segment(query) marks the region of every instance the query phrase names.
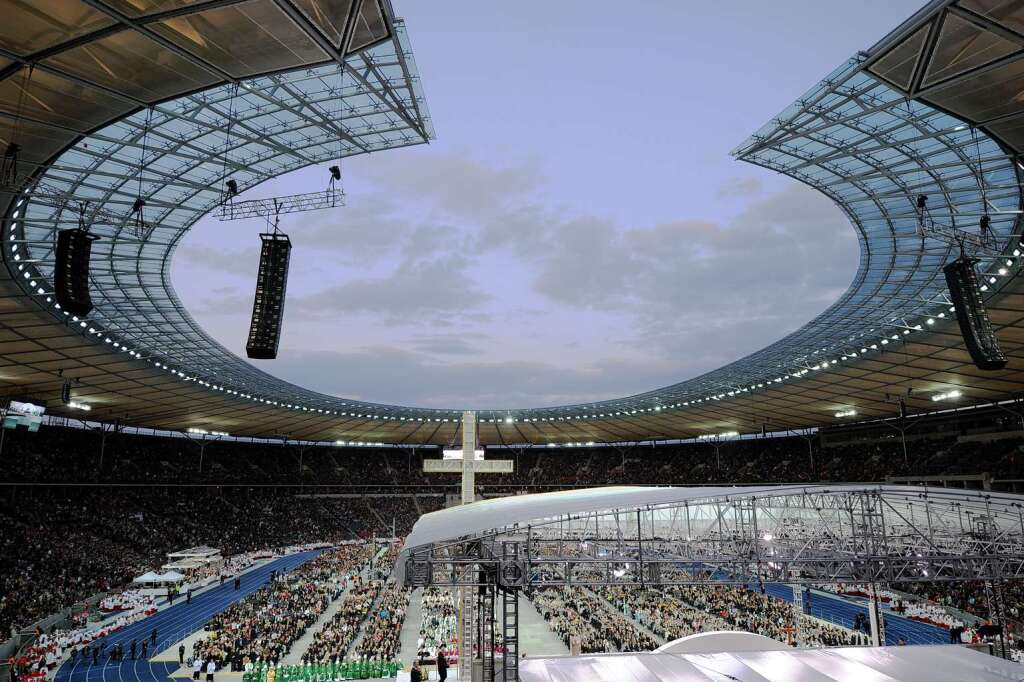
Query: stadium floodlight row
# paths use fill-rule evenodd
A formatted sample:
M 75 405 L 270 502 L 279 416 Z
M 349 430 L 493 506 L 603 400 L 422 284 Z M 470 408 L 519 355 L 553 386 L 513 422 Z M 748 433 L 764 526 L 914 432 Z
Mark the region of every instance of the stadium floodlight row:
M 114 0 L 63 3 L 53 11 L 67 22 L 36 33 L 50 42 L 20 45 L 12 34 L 23 19 L 20 3 L 0 0 L 0 9 L 15 20 L 0 30 L 0 84 L 7 92 L 0 107 L 5 142 L 20 134 L 34 183 L 0 194 L 6 270 L 0 280 L 0 387 L 5 395 L 57 396 L 59 367 L 83 379 L 75 394 L 93 406 L 91 419 L 119 417 L 130 423 L 167 428 L 204 428 L 239 434 L 402 443 L 446 443 L 458 439 L 460 409 L 438 410 L 369 403 L 328 396 L 284 382 L 249 365 L 210 338 L 182 307 L 170 281 L 170 261 L 181 238 L 196 221 L 219 205 L 228 178 L 244 189 L 291 170 L 339 158 L 427 142 L 433 131 L 404 27 L 387 3 L 364 0 L 364 18 L 349 51 L 340 49 L 343 22 L 308 16 L 296 0 L 255 0 L 225 4 L 212 0 L 161 13 L 128 17 Z M 716 371 L 647 393 L 598 403 L 534 409 L 480 409 L 480 439 L 486 443 L 552 443 L 679 438 L 825 424 L 836 418 L 889 416 L 895 411 L 886 394 L 906 394 L 910 410 L 930 409 L 933 396 L 960 393 L 964 402 L 996 401 L 1024 388 L 1022 292 L 1015 279 L 1020 262 L 1021 166 L 1017 146 L 1024 143 L 1015 92 L 1024 44 L 1019 17 L 986 10 L 983 1 L 933 2 L 870 50 L 848 61 L 733 151 L 734 157 L 789 175 L 827 194 L 845 212 L 860 238 L 861 263 L 852 285 L 830 309 L 779 342 Z M 977 249 L 994 326 L 1010 359 L 1009 369 L 985 375 L 975 370 L 962 346 L 940 270 L 959 253 L 953 231 Z M 95 309 L 87 319 L 75 320 L 53 305 L 54 233 L 77 223 L 76 203 L 86 201 L 95 234 L 92 279 Z M 118 70 L 106 73 L 73 57 L 84 45 L 108 55 Z M 270 38 L 255 49 L 239 28 L 243 23 Z M 129 212 L 138 198 L 145 199 L 146 224 L 133 224 Z M 918 196 L 927 196 L 928 234 L 919 233 Z

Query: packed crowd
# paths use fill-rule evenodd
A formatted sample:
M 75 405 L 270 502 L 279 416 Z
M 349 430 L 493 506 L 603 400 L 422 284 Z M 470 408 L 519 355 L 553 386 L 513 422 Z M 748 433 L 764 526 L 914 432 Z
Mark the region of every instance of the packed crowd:
M 148 611 L 155 608 L 156 601 L 153 595 L 139 589 L 129 589 L 106 596 L 99 603 L 99 610 L 105 613 L 120 612 Z
M 151 607 L 139 605 L 130 609 L 119 612 L 117 616 L 108 618 L 99 623 L 89 623 L 83 618 L 74 618 L 72 626 L 66 629 L 59 629 L 54 626 L 48 631 L 36 629 L 34 638 L 31 643 L 21 649 L 8 663 L 20 682 L 26 682 L 37 678 L 41 680 L 54 671 L 65 656 L 90 658 L 97 647 L 95 643 L 100 642 L 106 637 L 151 614 Z
M 0 474 L 9 483 L 225 483 L 216 494 L 201 488 L 14 488 L 0 502 L 0 522 L 6 530 L 0 538 L 0 632 L 25 626 L 95 594 L 118 589 L 143 572 L 162 564 L 166 552 L 203 543 L 216 544 L 227 555 L 284 544 L 407 533 L 420 514 L 440 508 L 443 493 L 457 489 L 456 475 L 422 473 L 422 460 L 440 456 L 435 449 L 308 447 L 209 441 L 201 459 L 197 443 L 189 439 L 108 433 L 100 461 L 100 435 L 76 429 L 47 426 L 38 433 L 6 432 Z M 979 430 L 1020 427 L 1009 415 L 977 416 L 978 423 L 936 430 L 937 438 L 921 438 L 931 427 L 910 432 L 905 461 L 902 444 L 884 427 L 864 442 L 847 442 L 834 436 L 773 438 L 646 446 L 504 450 L 501 455 L 515 460 L 515 471 L 482 481 L 485 491 L 501 492 L 620 483 L 696 484 L 815 480 L 880 480 L 889 475 L 922 475 L 988 472 L 1007 479 L 1024 477 L 1024 440 L 1009 438 L 986 443 L 956 439 L 968 428 Z M 977 587 L 931 587 L 940 603 L 984 617 L 989 604 Z M 376 497 L 293 497 L 293 491 L 236 487 L 251 484 L 349 485 L 348 494 L 371 493 Z M 1008 610 L 1015 610 L 1022 599 L 1007 598 Z M 57 552 L 76 561 L 57 561 Z M 1015 586 L 1008 596 L 1024 597 Z
M 500 454 L 515 461 L 515 470 L 480 483 L 495 492 L 583 485 L 671 482 L 677 484 L 818 481 L 880 481 L 889 476 L 991 473 L 998 478 L 1024 478 L 1023 438 L 1006 438 L 983 442 L 957 439 L 968 430 L 1020 429 L 1020 420 L 1007 422 L 996 412 L 981 425 L 931 425 L 908 429 L 906 458 L 897 432 L 884 426 L 858 440 L 833 436 L 754 438 L 648 446 L 507 449 Z M 351 487 L 350 492 L 384 492 L 395 496 L 367 512 L 367 520 L 389 525 L 393 516 L 399 526 L 408 515 L 419 515 L 425 497 L 410 497 L 409 492 L 436 494 L 457 488 L 457 474 L 424 474 L 422 460 L 441 457 L 438 448 L 299 446 L 221 441 L 207 442 L 201 457 L 198 443 L 185 438 L 108 434 L 101 465 L 99 438 L 77 429 L 47 427 L 37 433 L 9 432 L 0 463 L 0 475 L 8 482 L 104 482 L 137 483 L 309 484 Z
M 305 663 L 319 663 L 339 661 L 345 659 L 351 646 L 357 637 L 361 626 L 370 613 L 383 585 L 383 581 L 377 579 L 364 580 L 357 576 L 334 616 L 315 634 L 312 642 L 302 658 Z
M 747 588 L 723 584 L 695 584 L 691 585 L 677 585 L 666 588 L 666 593 L 695 608 L 717 616 L 727 624 L 729 629 L 736 629 L 760 634 L 782 642 L 795 644 L 798 640 L 806 646 L 844 646 L 866 644 L 866 639 L 864 635 L 845 628 L 824 623 L 801 613 L 797 607 L 786 601 Z
M 576 587 L 567 587 L 562 589 L 547 588 L 535 591 L 531 597 L 534 605 L 549 627 L 572 651 L 578 647 L 581 653 L 650 651 L 658 646 L 658 642 L 624 616 L 604 607 L 596 596 L 587 589 Z
M 606 586 L 593 592 L 579 587 L 543 590 L 534 599 L 534 603 L 553 631 L 568 643 L 573 635 L 579 638 L 584 651 L 601 651 L 649 649 L 681 637 L 708 631 L 737 630 L 760 634 L 788 644 L 814 647 L 864 645 L 868 640 L 865 634 L 823 622 L 800 612 L 798 608 L 782 600 L 744 588 L 723 584 L 705 584 L 646 589 L 634 586 Z M 594 596 L 598 597 L 617 612 L 614 616 L 598 612 Z M 661 641 L 650 638 L 651 633 Z
M 410 599 L 410 589 L 398 586 L 392 578 L 387 581 L 379 602 L 367 619 L 363 627 L 363 635 L 356 653 L 363 657 L 377 662 L 395 659 L 401 647 L 400 637 Z
M 408 591 L 396 585 L 391 577 L 400 549 L 397 544 L 392 544 L 371 560 L 362 575 L 355 577 L 350 590 L 345 594 L 337 611 L 314 635 L 313 641 L 303 656 L 303 661 L 307 663 L 341 662 L 349 653 L 362 627 L 365 633 L 358 652 L 365 660 L 380 661 L 392 660 L 400 647 L 400 633 L 409 601 Z
M 258 661 L 279 663 L 291 646 L 319 617 L 333 600 L 337 598 L 369 560 L 373 551 L 372 545 L 353 544 L 327 552 L 290 572 L 278 575 L 266 585 L 212 618 L 204 628 L 209 634 L 194 644 L 191 658 L 208 663 L 212 660 L 219 669 L 229 666 L 231 670 L 242 671 L 246 665 Z
M 162 488 L 49 489 L 34 488 L 0 501 L 0 588 L 0 633 L 27 627 L 42 617 L 58 612 L 92 596 L 128 586 L 134 578 L 165 563 L 167 552 L 204 544 L 214 544 L 226 555 L 246 557 L 248 552 L 317 541 L 336 542 L 375 534 L 391 536 L 392 517 L 384 523 L 369 509 L 375 498 L 297 497 L 290 494 L 229 489 L 218 495 L 186 489 Z M 411 513 L 395 518 L 398 533 L 408 533 L 418 513 Z M 225 570 L 236 571 L 245 567 L 248 558 L 228 565 Z M 222 569 L 210 568 L 208 579 Z
M 643 590 L 635 587 L 609 586 L 598 591 L 599 595 L 614 606 L 628 618 L 633 619 L 665 641 L 671 641 L 680 637 L 707 631 L 718 631 L 731 629 L 723 619 L 715 615 L 697 609 L 684 603 L 667 592 L 653 589 Z
M 434 659 L 439 655 L 444 655 L 452 662 L 456 662 L 458 653 L 458 629 L 456 605 L 451 590 L 435 587 L 429 587 L 424 589 L 421 595 L 421 624 L 417 639 L 417 656 L 422 659 Z

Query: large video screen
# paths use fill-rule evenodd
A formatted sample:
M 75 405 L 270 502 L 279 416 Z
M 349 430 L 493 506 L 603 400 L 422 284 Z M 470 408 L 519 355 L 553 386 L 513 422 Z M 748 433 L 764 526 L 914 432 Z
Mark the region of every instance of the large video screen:
M 29 402 L 11 400 L 3 418 L 3 428 L 11 429 L 15 429 L 20 426 L 32 432 L 38 431 L 43 419 L 45 411 L 45 406 Z

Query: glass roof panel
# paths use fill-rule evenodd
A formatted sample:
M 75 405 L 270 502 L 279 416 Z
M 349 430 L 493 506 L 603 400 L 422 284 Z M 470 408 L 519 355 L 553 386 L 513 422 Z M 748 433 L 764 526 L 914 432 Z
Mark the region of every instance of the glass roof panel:
M 954 14 L 947 14 L 943 22 L 940 34 L 923 80 L 922 85 L 926 86 L 996 60 L 1021 49 L 1018 44 L 984 30 Z
M 417 102 L 400 105 L 371 77 L 364 86 L 346 78 L 344 116 L 323 116 L 341 111 L 337 88 L 340 68 L 334 63 L 249 80 L 236 96 L 232 85 L 221 85 L 124 116 L 78 141 L 55 160 L 42 178 L 51 194 L 39 194 L 28 202 L 28 219 L 19 223 L 27 240 L 21 245 L 39 259 L 32 267 L 47 278 L 53 269 L 53 230 L 74 224 L 76 216 L 55 206 L 54 195 L 62 197 L 59 205 L 91 198 L 90 219 L 94 233 L 102 235 L 92 253 L 95 307 L 89 322 L 167 364 L 229 384 L 236 390 L 307 403 L 311 407 L 362 407 L 363 403 L 335 399 L 289 384 L 257 370 L 210 339 L 181 306 L 163 271 L 182 233 L 217 204 L 225 177 L 234 177 L 244 189 L 282 173 L 313 164 L 336 161 L 339 155 L 363 153 L 366 149 L 339 142 L 338 125 L 350 136 L 399 106 L 407 106 L 412 125 L 396 115 L 386 120 L 389 128 L 402 128 L 383 139 L 379 134 L 373 148 L 401 146 L 429 140 L 431 129 L 404 31 L 396 31 L 391 39 L 371 48 L 365 57 L 373 63 L 400 61 L 410 71 L 388 84 L 395 93 L 417 92 Z M 132 202 L 141 187 L 152 232 L 143 241 L 124 229 Z M 146 116 L 152 116 L 150 144 L 143 160 L 140 139 Z M 229 139 L 224 132 L 229 103 L 236 120 Z M 352 56 L 350 67 L 363 66 L 362 56 Z M 383 414 L 394 408 L 375 406 L 374 410 Z
M 313 62 L 326 61 L 328 57 L 307 34 L 269 0 L 252 0 L 248 2 L 203 11 L 196 14 L 172 18 L 153 24 L 153 29 L 169 40 L 236 77 L 243 77 L 263 72 L 281 70 Z
M 125 93 L 135 98 L 151 102 L 164 99 L 176 93 L 196 90 L 215 83 L 218 76 L 135 31 L 123 31 L 57 54 L 44 62 L 65 72 Z
M 929 25 L 921 27 L 870 67 L 871 71 L 901 88 L 909 89 L 913 73 L 929 30 Z
M 34 70 L 29 81 L 25 76 L 26 70 L 22 69 L 21 73 L 0 81 L 0 110 L 16 116 L 20 114 L 36 121 L 55 124 L 84 132 L 129 111 L 135 107 L 131 103 L 111 96 L 101 91 L 61 77 L 40 69 Z
M 995 21 L 1007 28 L 1024 36 L 1024 4 L 1018 0 L 961 0 L 958 4 L 965 9 L 970 10 Z
M 6 0 L 0 27 L 0 47 L 24 56 L 109 26 L 115 23 L 110 17 L 78 0 Z
M 367 91 L 356 95 L 354 79 L 346 79 L 345 116 L 322 116 L 340 109 L 335 88 L 337 66 L 319 67 L 253 79 L 233 101 L 237 120 L 229 140 L 223 133 L 233 87 L 221 86 L 171 101 L 154 108 L 154 146 L 145 158 L 142 186 L 154 232 L 142 242 L 121 228 L 138 186 L 139 132 L 147 113 L 137 112 L 92 134 L 61 156 L 44 177 L 76 196 L 96 198 L 95 207 L 107 211 L 94 229 L 103 237 L 94 247 L 93 262 L 104 284 L 95 293 L 96 309 L 89 319 L 158 360 L 259 396 L 329 409 L 363 409 L 363 403 L 321 395 L 260 372 L 210 339 L 185 311 L 161 273 L 183 232 L 216 204 L 224 177 L 235 177 L 245 188 L 277 174 L 361 151 L 338 141 L 336 124 L 372 149 L 426 140 L 431 126 L 400 21 L 395 22 L 395 38 L 368 51 L 365 63 L 399 62 L 408 69 L 376 67 L 367 70 Z M 877 344 L 904 320 L 920 322 L 945 296 L 941 265 L 950 258 L 950 244 L 917 235 L 914 202 L 917 193 L 928 193 L 933 216 L 948 221 L 979 206 L 981 184 L 987 184 L 987 198 L 997 206 L 1015 207 L 1020 198 L 1012 160 L 981 134 L 981 146 L 968 131 L 956 131 L 962 122 L 921 102 L 907 102 L 901 92 L 863 71 L 859 58 L 841 66 L 734 152 L 737 157 L 801 179 L 839 202 L 863 243 L 857 279 L 835 305 L 785 339 L 721 369 L 656 391 L 604 403 L 606 410 L 640 407 L 654 399 L 708 400 L 715 394 L 791 376 L 851 348 L 851 338 Z M 251 1 L 202 11 L 191 24 L 159 30 L 205 59 L 219 62 L 226 71 L 250 69 L 262 54 L 233 53 L 235 31 L 258 31 L 276 41 L 295 26 L 269 2 Z M 52 268 L 53 230 L 69 219 L 42 201 L 32 200 L 24 223 L 25 245 L 44 272 Z M 993 221 L 992 231 L 1004 245 L 1018 226 L 1012 216 Z M 36 96 L 32 105 L 47 115 L 67 117 L 55 102 Z M 905 59 L 886 72 L 909 81 L 914 66 Z M 554 417 L 574 410 L 570 405 L 522 413 Z M 401 410 L 403 415 L 428 414 L 428 410 L 373 405 L 374 412 Z M 388 78 L 402 105 L 384 94 L 380 78 Z M 979 149 L 986 157 L 983 175 L 975 167 Z M 363 54 L 350 59 L 351 66 L 365 69 Z M 0 99 L 17 101 L 13 91 Z M 911 39 L 925 40 L 920 30 Z
M 317 25 L 336 47 L 340 48 L 341 36 L 347 21 L 354 0 L 294 0 L 295 3 L 312 22 Z

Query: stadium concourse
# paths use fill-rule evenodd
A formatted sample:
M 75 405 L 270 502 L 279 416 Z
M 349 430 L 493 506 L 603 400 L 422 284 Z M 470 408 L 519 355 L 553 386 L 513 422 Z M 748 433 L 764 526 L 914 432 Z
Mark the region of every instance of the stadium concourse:
M 833 200 L 855 233 L 861 254 L 853 282 L 826 310 L 774 343 L 696 377 L 667 376 L 643 393 L 574 404 L 465 409 L 386 404 L 322 393 L 264 372 L 220 344 L 184 305 L 168 274 L 182 241 L 203 217 L 254 221 L 264 229 L 246 354 L 272 368 L 280 347 L 291 244 L 278 218 L 343 207 L 341 158 L 393 155 L 434 140 L 433 124 L 406 26 L 389 0 L 0 0 L 0 417 L 0 680 L 20 682 L 163 682 L 178 678 L 224 682 L 333 682 L 352 679 L 523 681 L 646 679 L 814 682 L 1024 679 L 1024 233 L 1024 97 L 1024 3 L 995 0 L 933 0 L 875 44 L 841 64 L 732 151 L 734 158 L 803 183 Z M 326 189 L 255 199 L 265 181 L 320 165 Z

